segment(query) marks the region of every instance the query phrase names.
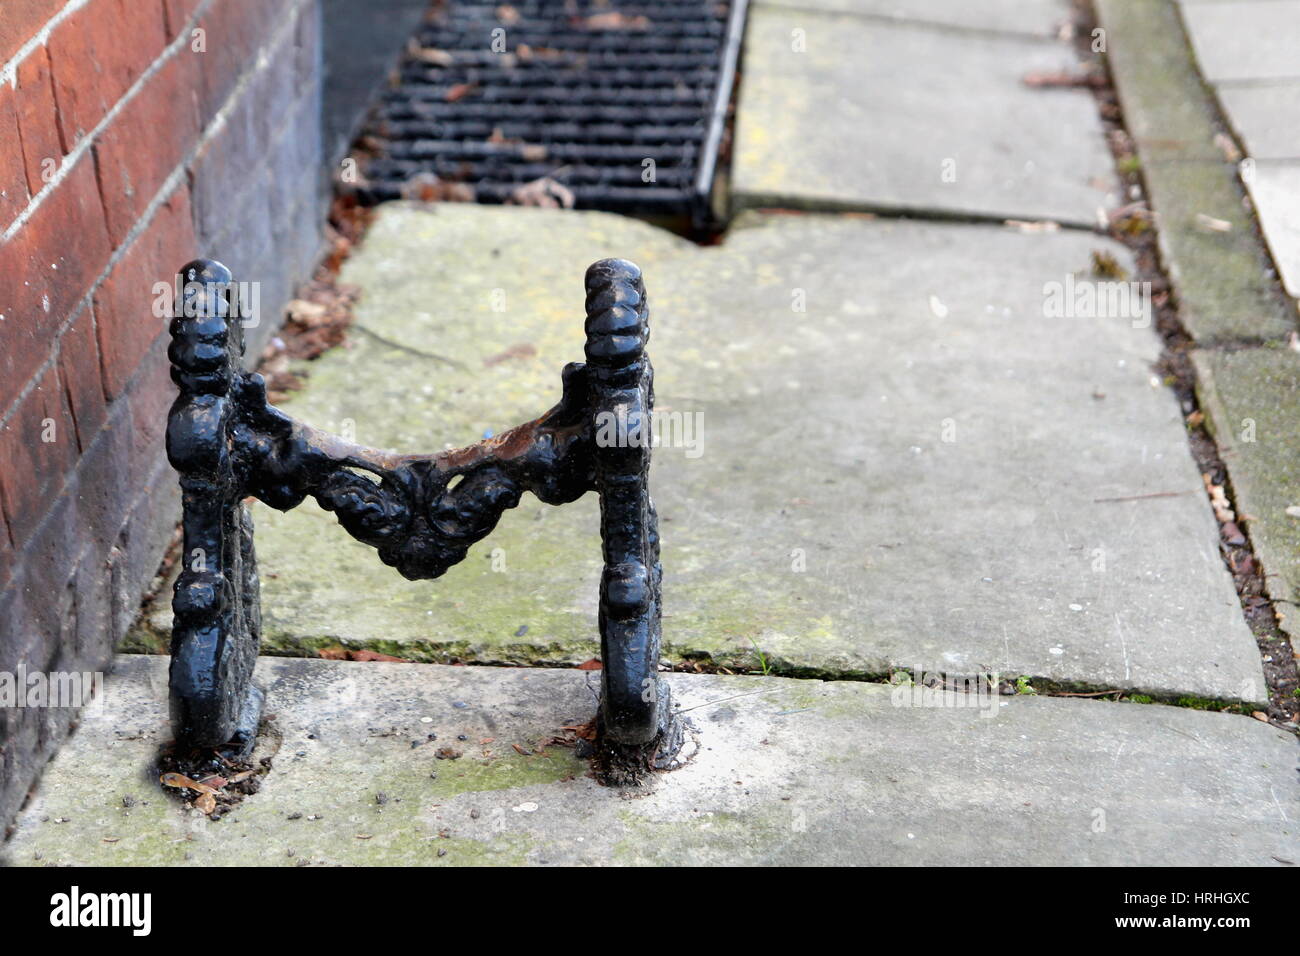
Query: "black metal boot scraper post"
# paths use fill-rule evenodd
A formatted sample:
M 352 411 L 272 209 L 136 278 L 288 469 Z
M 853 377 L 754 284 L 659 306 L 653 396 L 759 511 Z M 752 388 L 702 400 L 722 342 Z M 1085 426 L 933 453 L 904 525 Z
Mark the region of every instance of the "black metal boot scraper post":
M 169 414 L 166 451 L 182 485 L 184 555 L 174 594 L 169 703 L 177 750 L 221 749 L 248 754 L 256 734 L 264 696 L 251 680 L 260 642 L 260 600 L 252 521 L 244 501 L 249 495 L 276 509 L 289 510 L 311 495 L 354 538 L 376 549 L 381 560 L 409 580 L 435 578 L 466 557 L 469 547 L 490 533 L 504 511 L 517 505 L 526 490 L 552 506 L 572 502 L 591 490 L 599 493 L 604 566 L 599 605 L 603 689 L 597 718 L 596 769 L 611 783 L 636 783 L 648 770 L 673 768 L 683 741 L 681 723 L 672 713 L 669 685 L 659 675 L 661 574 L 656 514 L 648 490 L 654 374 L 645 348 L 648 337 L 648 307 L 640 270 L 627 260 L 603 259 L 586 270 L 586 361 L 563 368 L 561 402 L 539 418 L 463 449 L 407 455 L 362 447 L 293 419 L 268 403 L 263 377 L 244 371 L 241 313 L 233 275 L 217 261 L 199 259 L 181 268 L 181 289 L 170 326 L 172 376 L 180 392 Z

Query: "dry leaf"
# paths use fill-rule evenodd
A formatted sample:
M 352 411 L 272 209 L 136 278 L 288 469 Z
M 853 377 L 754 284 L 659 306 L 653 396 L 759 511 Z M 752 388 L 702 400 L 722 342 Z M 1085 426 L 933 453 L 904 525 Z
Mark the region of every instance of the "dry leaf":
M 453 65 L 455 59 L 451 53 L 437 48 L 420 47 L 413 38 L 408 47 L 408 54 L 413 58 L 434 66 L 443 67 L 449 67 Z
M 356 662 L 388 662 L 409 663 L 411 659 L 406 659 L 364 649 L 347 649 L 340 647 L 318 649 L 317 653 L 320 658 L 331 660 L 344 660 Z
M 410 660 L 365 649 L 360 649 L 349 652 L 349 656 L 350 660 L 360 662 L 394 662 L 407 663 L 411 662 Z
M 458 83 L 449 88 L 443 99 L 449 103 L 457 102 L 471 93 L 477 88 L 478 83 Z
M 593 671 L 598 671 L 603 669 L 603 662 L 598 658 L 592 658 L 576 666 L 578 670 Z
M 485 367 L 490 367 L 505 361 L 513 359 L 524 359 L 534 357 L 537 353 L 536 347 L 530 343 L 517 343 L 503 351 L 484 360 Z
M 1198 228 L 1207 231 L 1225 233 L 1231 231 L 1233 227 L 1231 222 L 1206 215 L 1202 213 L 1197 213 L 1195 219 Z
M 211 815 L 216 808 L 216 802 L 214 792 L 205 792 L 195 799 L 194 806 L 206 815 Z
M 1055 88 L 1100 87 L 1105 85 L 1105 78 L 1098 72 L 1044 71 L 1025 74 L 1021 79 L 1024 85 L 1034 88 Z
M 472 187 L 464 183 L 443 180 L 435 174 L 427 171 L 415 174 L 401 186 L 401 197 L 410 200 L 417 200 L 427 202 L 443 201 L 454 202 L 473 202 L 476 197 Z
M 165 786 L 183 789 L 190 789 L 202 794 L 211 794 L 216 792 L 212 787 L 195 781 L 185 775 L 173 772 L 161 774 L 160 781 Z
M 616 11 L 612 11 L 588 16 L 583 22 L 588 29 L 595 30 L 647 30 L 650 25 L 649 19 L 643 15 L 629 16 Z
M 1208 473 L 1203 473 L 1202 478 L 1209 496 L 1217 520 L 1221 522 L 1236 521 L 1236 516 L 1229 503 L 1222 487 L 1213 483 L 1211 477 Z
M 295 299 L 290 301 L 286 307 L 288 314 L 288 319 L 309 328 L 316 327 L 326 321 L 328 314 L 327 308 L 321 304 L 301 299 Z
M 587 722 L 581 725 L 560 727 L 561 730 L 572 731 L 578 738 L 590 741 L 595 739 L 596 733 L 597 719 L 594 717 Z
M 548 177 L 543 177 L 515 188 L 507 199 L 506 204 L 552 208 L 561 208 L 570 209 L 574 207 L 575 199 L 573 192 L 562 184 Z

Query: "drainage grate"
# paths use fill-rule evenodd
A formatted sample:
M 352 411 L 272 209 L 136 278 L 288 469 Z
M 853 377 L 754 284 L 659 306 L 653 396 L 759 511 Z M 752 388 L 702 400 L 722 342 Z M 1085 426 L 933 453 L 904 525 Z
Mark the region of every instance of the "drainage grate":
M 453 0 L 433 12 L 417 32 L 400 67 L 397 86 L 383 95 L 367 146 L 377 152 L 367 166 L 363 200 L 376 202 L 412 194 L 412 185 L 434 173 L 440 181 L 466 184 L 479 202 L 506 203 L 525 184 L 548 177 L 571 193 L 575 207 L 655 214 L 691 214 L 699 221 L 705 216 L 719 152 L 743 25 L 745 0 L 517 0 L 511 3 Z

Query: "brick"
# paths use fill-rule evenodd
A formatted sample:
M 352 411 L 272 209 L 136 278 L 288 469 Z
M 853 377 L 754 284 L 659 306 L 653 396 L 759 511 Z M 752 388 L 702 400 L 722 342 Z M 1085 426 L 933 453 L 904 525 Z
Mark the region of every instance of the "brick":
M 0 18 L 0 65 L 7 63 L 65 4 L 67 0 L 4 0 L 3 14 Z
M 177 268 L 194 257 L 195 246 L 187 188 L 182 185 L 159 208 L 143 233 L 135 239 L 93 297 L 105 398 L 111 402 L 121 394 L 153 342 L 166 332 L 167 318 L 153 315 L 156 283 L 173 283 Z
M 3 508 L 0 506 L 0 589 L 4 588 L 13 576 L 16 560 L 16 553 L 12 545 L 7 525 L 3 516 Z
M 79 450 L 84 451 L 88 448 L 105 420 L 107 412 L 101 377 L 101 366 L 96 334 L 93 309 L 84 307 L 61 334 L 59 340 L 59 373 L 67 394 L 76 429 Z
M 98 664 L 105 663 L 112 652 L 116 636 L 113 632 L 113 599 L 112 578 L 107 557 L 88 547 L 82 554 L 76 573 L 76 654 L 79 660 L 90 662 L 93 669 Z
M 225 102 L 241 76 L 254 63 L 254 54 L 266 44 L 292 5 L 292 0 L 215 0 L 200 18 L 199 27 L 203 32 L 205 52 L 194 52 L 191 46 L 182 47 L 178 54 L 195 57 L 199 68 L 199 94 L 200 122 L 205 128 Z
M 165 23 L 169 38 L 175 38 L 183 28 L 188 30 L 190 23 L 202 0 L 164 0 Z
M 136 375 L 132 380 L 126 400 L 130 409 L 133 487 L 139 492 L 165 454 L 165 436 L 168 412 L 178 392 L 170 379 L 170 365 L 166 352 L 169 339 L 161 336 L 153 344 L 141 361 Z
M 62 22 L 52 31 L 47 45 L 53 72 L 62 141 L 69 148 L 91 131 L 132 85 L 158 57 L 167 41 L 161 0 L 92 0 L 88 4 Z
M 120 245 L 167 178 L 178 166 L 197 140 L 198 133 L 192 61 L 175 56 L 156 72 L 99 136 L 93 149 L 110 237 L 115 246 Z
M 72 603 L 72 588 L 78 557 L 84 546 L 78 526 L 75 502 L 64 488 L 62 493 L 57 495 L 21 553 L 26 585 L 30 589 L 28 606 L 34 617 L 43 622 L 42 631 L 46 637 L 60 633 L 62 622 Z
M 217 238 L 232 231 L 238 232 L 254 227 L 254 223 L 246 223 L 248 206 L 257 218 L 265 218 L 267 196 L 257 188 L 256 177 L 261 171 L 266 145 L 258 140 L 256 132 L 257 103 L 250 97 L 243 97 L 232 109 L 221 129 L 201 147 L 191 167 L 195 223 L 200 245 L 208 250 Z
M 133 598 L 132 611 L 120 632 L 114 635 L 115 641 L 121 637 L 134 619 L 140 593 L 146 589 L 158 572 L 160 561 L 179 524 L 181 512 L 180 490 L 177 475 L 164 460 L 157 460 L 152 476 L 143 482 L 143 492 L 137 497 L 120 539 L 125 542 L 121 575 L 123 590 Z
M 28 203 L 28 192 L 23 160 L 22 143 L 19 127 L 15 92 L 9 87 L 0 83 L 0 231 L 6 229 L 18 216 Z
M 132 441 L 129 409 L 124 402 L 111 409 L 108 420 L 84 455 L 78 469 L 74 494 L 81 533 L 95 552 L 105 557 L 116 544 L 124 518 L 128 513 L 133 490 L 130 477 L 133 466 L 131 458 Z
M 62 145 L 57 125 L 57 112 L 47 51 L 42 47 L 33 51 L 18 68 L 17 75 L 16 103 L 28 188 L 32 196 L 40 192 L 60 163 L 65 152 Z
M 8 408 L 39 366 L 49 357 L 54 329 L 70 314 L 106 266 L 111 250 L 92 162 L 88 156 L 77 163 L 63 181 L 40 203 L 24 226 L 6 243 L 0 244 L 0 302 L 0 402 L 0 411 Z
M 3 489 L 5 516 L 16 545 L 20 551 L 53 503 L 64 483 L 64 478 L 78 458 L 75 430 L 55 366 L 51 365 L 41 376 L 36 385 L 16 408 L 0 432 L 0 489 Z
M 297 83 L 300 88 L 309 89 L 316 86 L 317 79 L 323 75 L 323 46 L 321 37 L 323 25 L 323 7 L 316 2 L 299 8 L 299 18 L 295 28 L 295 71 Z

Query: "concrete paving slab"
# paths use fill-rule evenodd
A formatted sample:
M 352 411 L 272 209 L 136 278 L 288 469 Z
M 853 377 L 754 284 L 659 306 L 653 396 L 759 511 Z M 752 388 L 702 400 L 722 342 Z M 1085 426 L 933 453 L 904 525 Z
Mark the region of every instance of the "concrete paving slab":
M 1026 73 L 1078 68 L 1068 44 L 954 31 L 868 18 L 759 6 L 750 13 L 737 119 L 732 195 L 736 207 L 860 208 L 959 216 L 1054 220 L 1092 226 L 1098 221 L 1098 209 L 1115 204 L 1118 189 L 1092 97 L 1084 90 L 1032 89 L 1021 82 Z
M 1177 8 L 1165 0 L 1096 0 L 1096 12 L 1107 39 L 1106 60 L 1123 109 L 1125 128 L 1137 144 L 1142 163 L 1149 168 L 1153 160 L 1178 160 L 1195 159 L 1224 162 L 1223 149 L 1214 141 L 1220 118 L 1191 57 Z
M 1229 342 L 1283 340 L 1295 328 L 1293 306 L 1278 290 L 1269 255 L 1258 238 L 1237 171 L 1215 143 L 1220 113 L 1194 65 L 1177 9 L 1165 0 L 1096 0 L 1097 13 L 1109 39 L 1109 65 L 1130 131 L 1135 135 L 1145 184 L 1158 219 L 1161 258 L 1178 292 L 1180 319 L 1199 345 Z M 1229 225 L 1225 232 L 1207 225 L 1215 220 Z
M 772 0 L 755 0 L 757 6 L 771 6 L 891 18 L 901 21 L 983 31 L 1053 38 L 1070 19 L 1071 9 L 1068 0 Z
M 91 714 L 50 765 L 2 855 L 12 865 L 343 865 L 624 864 L 1275 865 L 1297 859 L 1296 746 L 1292 736 L 1250 718 L 1160 706 L 1045 699 L 922 694 L 907 687 L 762 678 L 671 675 L 674 695 L 696 727 L 697 754 L 691 763 L 636 793 L 601 788 L 570 750 L 552 745 L 544 754 L 522 755 L 560 727 L 584 721 L 593 713 L 592 674 L 571 670 L 502 669 L 262 659 L 256 672 L 275 714 L 273 735 L 262 740 L 274 762 L 259 791 L 215 823 L 161 791 L 153 761 L 169 735 L 165 720 L 166 659 L 122 658 L 101 711 Z M 464 751 L 459 759 L 436 759 L 441 745 Z
M 1260 240 L 1251 214 L 1243 201 L 1244 193 L 1235 167 L 1220 160 L 1152 163 L 1144 168 L 1145 179 L 1157 220 L 1159 245 L 1167 271 L 1179 293 L 1180 318 L 1199 344 L 1208 346 L 1228 342 L 1281 340 L 1295 330 L 1293 308 L 1279 290 L 1274 264 Z
M 1285 338 L 1296 328 L 1291 305 L 1278 289 L 1268 253 L 1259 241 L 1235 165 L 1228 163 L 1215 142 L 1219 112 L 1192 60 L 1177 8 L 1163 0 L 1097 0 L 1097 13 L 1110 41 L 1109 63 L 1128 126 L 1137 141 L 1145 182 L 1158 221 L 1161 260 L 1178 290 L 1180 320 L 1200 345 Z M 1205 225 L 1213 219 L 1230 224 L 1225 233 Z
M 581 272 L 596 257 L 622 254 L 643 264 L 650 295 L 662 438 L 652 477 L 664 548 L 665 655 L 754 669 L 765 659 L 783 672 L 835 676 L 884 673 L 897 668 L 1029 675 L 1081 686 L 1255 701 L 1265 699 L 1258 653 L 1217 550 L 1217 532 L 1173 397 L 1152 377 L 1159 341 L 1137 318 L 1053 317 L 1049 302 L 1081 279 L 1066 308 L 1073 315 L 1095 249 L 1126 259 L 1123 249 L 1085 232 L 1028 235 L 1000 227 L 781 215 L 748 217 L 721 246 L 702 248 L 613 215 L 497 208 L 385 206 L 342 278 L 363 288 L 357 323 L 402 348 L 362 335 L 312 364 L 308 388 L 284 406 L 293 415 L 377 446 L 426 451 L 532 418 L 558 398 L 559 368 L 582 354 Z M 286 515 L 256 508 L 266 644 L 276 653 L 310 654 L 339 642 L 426 661 L 577 663 L 594 656 L 600 553 L 595 500 L 551 509 L 527 497 L 465 561 L 436 582 L 405 582 L 310 503 Z M 161 635 L 171 626 L 162 605 L 145 622 Z
M 1300 624 L 1295 609 L 1300 600 L 1300 510 L 1293 516 L 1286 509 L 1300 509 L 1300 462 L 1296 455 L 1296 423 L 1300 421 L 1300 355 L 1289 348 L 1194 352 L 1200 398 L 1231 474 L 1238 510 L 1245 516 L 1253 547 L 1265 570 L 1265 580 L 1287 631 L 1295 638 L 1300 635 Z
M 1272 162 L 1258 161 L 1248 184 L 1261 227 L 1286 291 L 1294 298 L 1300 298 L 1300 162 Z
M 1239 0 L 1239 2 L 1191 3 L 1182 5 L 1182 15 L 1203 76 L 1211 82 L 1289 78 L 1300 78 L 1300 58 L 1295 54 L 1300 47 L 1300 0 Z
M 1262 85 L 1255 84 L 1238 86 L 1221 84 L 1216 91 L 1225 113 L 1244 146 L 1246 153 L 1257 160 L 1300 159 L 1300 80 Z

